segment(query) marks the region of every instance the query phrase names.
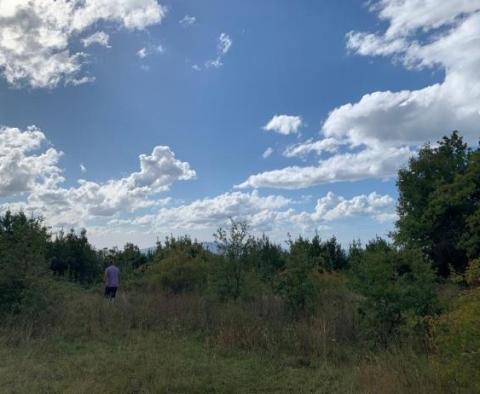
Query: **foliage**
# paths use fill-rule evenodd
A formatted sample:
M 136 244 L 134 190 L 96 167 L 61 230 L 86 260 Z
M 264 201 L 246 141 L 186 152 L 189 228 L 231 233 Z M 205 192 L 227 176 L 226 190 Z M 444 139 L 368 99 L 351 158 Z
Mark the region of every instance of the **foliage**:
M 27 218 L 23 212 L 13 214 L 7 211 L 0 219 L 0 315 L 18 312 L 27 299 L 33 297 L 32 290 L 36 279 L 46 275 L 48 271 L 46 260 L 46 250 L 48 237 L 46 229 L 39 218 Z
M 150 285 L 154 287 L 158 286 L 165 292 L 169 294 L 178 294 L 184 292 L 188 292 L 204 290 L 207 286 L 208 266 L 207 261 L 210 253 L 203 249 L 202 245 L 186 236 L 176 238 L 172 236 L 166 239 L 164 247 L 160 243 L 151 265 L 147 268 L 146 273 L 147 280 Z
M 286 262 L 286 255 L 281 246 L 272 242 L 266 235 L 262 235 L 260 238 L 252 238 L 249 246 L 248 255 L 250 262 L 248 265 L 253 267 L 259 278 L 265 283 L 268 283 L 273 289 L 275 277 L 284 269 Z
M 417 157 L 411 158 L 408 167 L 399 171 L 397 184 L 399 192 L 398 211 L 399 218 L 396 224 L 395 240 L 401 245 L 421 249 L 430 257 L 438 273 L 443 276 L 449 275 L 449 265 L 461 273 L 465 269 L 468 259 L 477 257 L 480 246 L 479 208 L 480 196 L 480 166 L 479 159 L 480 151 L 473 152 L 468 149 L 461 136 L 456 131 L 439 141 L 437 147 L 433 147 L 428 144 L 421 149 Z
M 430 266 L 420 251 L 411 249 L 398 250 L 382 239 L 377 239 L 367 244 L 364 252 L 351 268 L 352 285 L 354 290 L 358 291 L 364 298 L 360 306 L 360 312 L 366 327 L 366 334 L 373 337 L 381 344 L 387 344 L 389 339 L 398 335 L 405 326 L 422 322 L 422 318 L 437 311 L 437 305 L 434 282 L 435 278 Z
M 474 286 L 479 286 L 480 284 L 480 259 L 476 259 L 471 261 L 468 266 L 465 273 L 465 281 L 467 285 Z
M 432 328 L 433 334 L 433 342 L 436 350 L 435 359 L 438 368 L 444 377 L 449 387 L 449 392 L 459 392 L 463 390 L 467 392 L 480 392 L 480 352 L 480 289 L 476 289 L 467 291 L 453 303 L 452 310 L 435 320 Z
M 217 269 L 214 275 L 213 282 L 216 288 L 216 291 L 221 298 L 226 299 L 238 299 L 244 290 L 246 274 L 249 268 L 249 253 L 254 238 L 249 234 L 247 221 L 236 221 L 231 218 L 229 230 L 220 227 L 214 235 L 219 252 L 222 258 L 216 265 Z
M 48 246 L 48 255 L 50 262 L 50 267 L 54 274 L 58 276 L 64 277 L 71 281 L 85 284 L 89 284 L 98 281 L 101 277 L 101 273 L 103 269 L 103 263 L 99 255 L 88 241 L 86 230 L 82 229 L 78 235 L 72 228 L 66 236 L 63 231 L 58 232 L 54 240 Z
M 290 313 L 297 317 L 303 314 L 311 315 L 313 313 L 317 299 L 318 290 L 315 275 L 318 271 L 315 269 L 318 264 L 316 257 L 310 254 L 311 249 L 306 241 L 301 238 L 290 244 L 290 253 L 287 259 L 287 263 L 284 271 L 279 275 L 276 286 L 276 292 L 283 298 Z

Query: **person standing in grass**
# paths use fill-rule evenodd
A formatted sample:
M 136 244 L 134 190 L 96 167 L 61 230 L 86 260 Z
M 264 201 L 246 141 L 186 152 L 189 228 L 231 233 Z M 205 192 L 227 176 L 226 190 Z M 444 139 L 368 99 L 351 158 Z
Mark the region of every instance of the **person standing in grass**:
M 105 286 L 105 298 L 114 299 L 120 282 L 120 272 L 119 268 L 115 265 L 115 261 L 113 259 L 105 270 L 104 278 Z

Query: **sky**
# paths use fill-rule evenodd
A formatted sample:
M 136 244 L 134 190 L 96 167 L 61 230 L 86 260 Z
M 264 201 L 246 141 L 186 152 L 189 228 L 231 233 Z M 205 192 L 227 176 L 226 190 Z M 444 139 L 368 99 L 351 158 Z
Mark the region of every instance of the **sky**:
M 261 0 L 0 0 L 0 211 L 13 210 L 43 216 L 51 231 L 86 228 L 90 241 L 99 248 L 125 245 L 129 241 L 148 248 L 167 235 L 188 234 L 202 241 L 210 241 L 216 228 L 227 224 L 229 219 L 246 220 L 255 234 L 265 233 L 279 243 L 291 236 L 319 234 L 323 239 L 334 235 L 346 246 L 351 240 L 385 236 L 394 229 L 396 217 L 396 174 L 427 140 L 433 143 L 457 128 L 470 145 L 479 143 L 480 111 L 480 0 L 329 0 L 321 1 Z

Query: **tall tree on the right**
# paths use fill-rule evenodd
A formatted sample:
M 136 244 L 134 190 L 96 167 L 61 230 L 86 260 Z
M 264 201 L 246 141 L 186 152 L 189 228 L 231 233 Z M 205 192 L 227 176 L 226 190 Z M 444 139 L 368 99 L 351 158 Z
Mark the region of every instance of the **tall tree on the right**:
M 397 209 L 399 218 L 397 222 L 394 237 L 397 243 L 403 246 L 419 248 L 430 257 L 438 274 L 442 276 L 448 276 L 451 267 L 459 272 L 463 272 L 469 260 L 477 257 L 480 250 L 479 240 L 480 206 L 480 169 L 479 160 L 480 150 L 470 150 L 458 132 L 454 131 L 451 135 L 439 141 L 437 146 L 433 147 L 429 144 L 422 147 L 416 157 L 411 158 L 407 167 L 399 171 L 397 184 L 399 192 L 399 199 Z

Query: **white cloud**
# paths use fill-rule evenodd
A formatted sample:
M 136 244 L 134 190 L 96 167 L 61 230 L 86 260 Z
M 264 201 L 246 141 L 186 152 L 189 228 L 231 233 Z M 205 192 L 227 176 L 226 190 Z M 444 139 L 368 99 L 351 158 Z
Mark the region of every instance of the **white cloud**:
M 262 128 L 268 131 L 273 131 L 284 135 L 293 134 L 297 133 L 299 129 L 302 125 L 302 119 L 300 116 L 282 115 L 274 115 L 272 119 Z
M 326 195 L 318 200 L 316 206 L 313 216 L 314 220 L 321 220 L 330 221 L 347 218 L 353 216 L 366 215 L 371 217 L 380 222 L 392 221 L 396 218 L 395 209 L 396 202 L 390 195 L 380 195 L 374 192 L 367 195 L 361 195 L 355 196 L 349 200 L 341 196 L 338 196 L 331 192 Z
M 418 146 L 427 141 L 434 141 L 456 129 L 460 130 L 470 144 L 476 144 L 478 140 L 478 126 L 480 122 L 480 31 L 480 0 L 452 0 L 440 2 L 436 0 L 381 0 L 372 2 L 370 9 L 389 25 L 383 33 L 351 32 L 346 35 L 348 51 L 365 56 L 389 56 L 413 71 L 428 68 L 443 71 L 445 76 L 441 82 L 415 90 L 389 91 L 378 91 L 366 94 L 357 102 L 345 104 L 331 111 L 321 128 L 321 139 L 308 141 L 287 148 L 283 155 L 290 157 L 301 157 L 311 152 L 321 155 L 324 151 L 333 155 L 327 159 L 319 161 L 318 165 L 306 167 L 292 166 L 251 176 L 239 187 L 266 187 L 295 188 L 308 187 L 325 182 L 350 181 L 374 177 L 392 177 Z
M 367 195 L 360 195 L 347 199 L 330 192 L 325 196 L 319 199 L 314 211 L 297 211 L 291 207 L 297 202 L 278 195 L 261 196 L 256 190 L 250 193 L 237 192 L 225 193 L 215 197 L 198 200 L 175 207 L 162 207 L 156 215 L 148 215 L 140 220 L 143 225 L 151 225 L 156 232 L 165 233 L 172 232 L 178 234 L 203 231 L 212 233 L 219 226 L 225 225 L 230 218 L 247 220 L 253 231 L 257 233 L 264 232 L 268 233 L 277 239 L 285 239 L 286 233 L 299 234 L 312 234 L 319 229 L 325 229 L 329 223 L 335 222 L 354 217 L 368 217 L 378 222 L 388 222 L 395 219 L 395 201 L 388 195 L 381 195 L 374 193 Z M 121 224 L 128 225 L 127 221 Z
M 147 49 L 144 47 L 142 48 L 141 49 L 137 51 L 137 55 L 138 57 L 143 59 L 144 58 L 147 56 Z
M 174 202 L 170 197 L 157 194 L 167 191 L 174 182 L 194 179 L 197 175 L 188 163 L 178 160 L 168 146 L 156 146 L 150 155 L 145 154 L 139 155 L 140 169 L 122 178 L 98 182 L 79 180 L 77 186 L 67 187 L 62 186 L 64 179 L 58 163 L 61 153 L 51 147 L 46 150 L 46 137 L 39 129 L 32 127 L 24 131 L 3 127 L 0 133 L 0 195 L 12 201 L 0 204 L 0 211 L 20 209 L 32 214 L 45 216 L 48 225 L 55 227 L 88 226 L 98 239 L 105 239 L 107 231 L 124 240 L 126 234 L 136 237 L 152 238 L 152 234 L 184 233 L 211 234 L 218 226 L 226 224 L 229 218 L 246 219 L 255 233 L 266 232 L 277 239 L 283 239 L 288 232 L 295 234 L 312 234 L 315 230 L 322 229 L 329 223 L 353 217 L 368 217 L 379 222 L 392 220 L 394 216 L 394 201 L 390 196 L 377 194 L 361 195 L 349 199 L 330 193 L 319 199 L 313 211 L 300 211 L 294 208 L 306 200 L 295 201 L 280 195 L 260 195 L 258 191 L 246 192 L 235 191 L 174 206 Z
M 63 179 L 61 176 L 61 170 L 56 166 L 62 154 L 62 153 L 51 147 L 42 153 L 35 154 L 34 152 L 40 149 L 46 142 L 45 135 L 37 128 L 33 126 L 23 132 L 16 128 L 0 127 L 0 196 L 14 196 L 23 193 L 33 191 L 38 185 L 55 184 Z
M 24 131 L 11 128 L 3 128 L 0 132 L 0 196 L 13 197 L 21 193 L 27 194 L 26 200 L 2 205 L 5 208 L 22 209 L 46 216 L 51 224 L 68 226 L 83 225 L 96 217 L 107 217 L 122 213 L 134 212 L 140 209 L 156 206 L 159 202 L 154 196 L 169 189 L 170 185 L 177 181 L 194 179 L 196 174 L 189 164 L 176 159 L 170 148 L 166 146 L 156 146 L 150 155 L 143 154 L 139 156 L 140 170 L 122 178 L 98 182 L 79 180 L 78 186 L 67 188 L 60 186 L 64 179 L 61 175 L 62 170 L 57 166 L 61 153 L 52 148 L 35 156 L 32 152 L 41 148 L 46 139 L 43 133 L 37 129 L 32 127 Z
M 88 47 L 94 44 L 97 44 L 105 47 L 110 48 L 109 41 L 110 38 L 108 34 L 102 31 L 100 31 L 94 33 L 86 38 L 81 40 L 84 46 L 84 47 Z
M 196 22 L 196 17 L 188 15 L 185 15 L 179 22 L 182 27 L 188 27 L 194 25 Z
M 357 103 L 347 104 L 336 109 L 329 115 L 323 127 L 326 136 L 337 138 L 347 137 L 355 144 L 372 140 L 386 141 L 391 144 L 414 144 L 429 140 L 435 140 L 454 129 L 460 129 L 471 143 L 478 137 L 478 125 L 480 121 L 480 22 L 480 0 L 451 0 L 447 2 L 440 2 L 432 0 L 406 0 L 402 1 L 384 0 L 376 3 L 373 9 L 389 25 L 384 34 L 352 32 L 347 35 L 347 45 L 349 49 L 361 55 L 384 56 L 392 56 L 409 68 L 418 69 L 433 67 L 443 69 L 446 77 L 442 82 L 416 90 L 406 90 L 398 92 L 376 92 L 366 95 Z
M 315 141 L 311 139 L 301 143 L 288 146 L 282 154 L 286 157 L 303 157 L 307 155 L 312 152 L 320 155 L 325 152 L 329 153 L 333 153 L 337 152 L 340 146 L 346 143 L 333 138 L 326 138 L 324 139 Z
M 263 152 L 262 157 L 265 159 L 269 157 L 273 154 L 274 151 L 273 148 L 269 147 Z
M 223 66 L 223 59 L 229 51 L 233 43 L 232 40 L 228 34 L 222 32 L 218 38 L 217 49 L 217 56 L 213 59 L 207 60 L 204 64 L 205 69 L 212 68 L 219 68 Z M 195 64 L 193 68 L 197 70 L 199 66 Z M 197 68 L 194 67 L 197 66 Z
M 60 83 L 87 82 L 92 79 L 85 79 L 81 74 L 86 57 L 86 53 L 71 51 L 71 44 L 85 31 L 91 31 L 101 23 L 117 24 L 129 30 L 143 29 L 152 24 L 158 23 L 166 16 L 166 8 L 158 4 L 156 0 L 10 0 L 0 2 L 0 70 L 9 84 L 16 86 L 24 84 L 34 88 L 53 88 Z M 95 43 L 105 42 L 105 37 L 97 36 Z
M 137 56 L 142 59 L 153 54 L 157 54 L 164 53 L 165 51 L 164 47 L 162 45 L 158 45 L 154 46 L 155 45 L 150 45 L 148 48 L 144 47 L 137 51 Z
M 318 166 L 310 166 L 304 167 L 292 166 L 277 170 L 269 171 L 250 176 L 246 181 L 235 187 L 237 188 L 260 188 L 264 187 L 288 189 L 297 189 L 310 187 L 315 185 L 345 181 L 354 181 L 369 178 L 388 178 L 396 175 L 398 167 L 406 163 L 412 152 L 408 147 L 397 148 L 393 147 L 383 147 L 379 149 L 371 148 L 363 150 L 357 153 L 348 153 L 338 154 L 319 162 Z
M 222 32 L 219 37 L 218 41 L 217 50 L 219 54 L 224 55 L 229 51 L 232 45 L 232 41 L 229 35 L 225 33 Z
M 252 220 L 257 215 L 264 211 L 274 211 L 286 207 L 290 202 L 290 200 L 281 196 L 272 196 L 262 197 L 255 191 L 251 193 L 245 193 L 239 192 L 227 193 L 211 198 L 201 199 L 188 204 L 172 208 L 161 208 L 155 219 L 155 226 L 158 227 L 187 230 L 192 229 L 198 229 L 214 227 L 225 223 L 229 217 L 236 219 L 243 219 Z

